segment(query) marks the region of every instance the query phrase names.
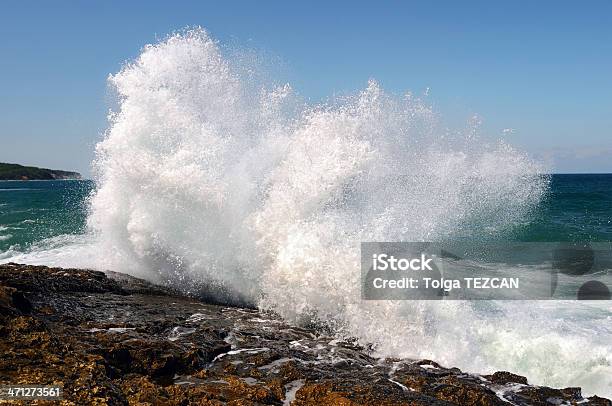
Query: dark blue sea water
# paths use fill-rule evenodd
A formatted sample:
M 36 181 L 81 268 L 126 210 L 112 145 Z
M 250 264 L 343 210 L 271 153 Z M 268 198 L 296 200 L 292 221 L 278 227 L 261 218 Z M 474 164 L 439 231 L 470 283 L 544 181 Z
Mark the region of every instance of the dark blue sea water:
M 551 176 L 551 182 L 549 191 L 535 214 L 521 227 L 516 232 L 513 239 L 520 241 L 612 241 L 612 174 L 557 174 Z
M 8 181 L 0 182 L 0 253 L 11 249 L 19 251 L 27 249 L 31 244 L 52 237 L 68 234 L 80 234 L 85 232 L 87 211 L 87 198 L 94 188 L 94 182 L 86 180 L 68 181 Z M 552 174 L 549 192 L 536 211 L 529 218 L 517 220 L 518 226 L 504 237 L 517 241 L 612 241 L 612 174 Z
M 87 206 L 86 201 L 94 186 L 93 182 L 85 180 L 64 180 L 62 181 L 0 181 L 0 254 L 12 247 L 17 250 L 23 250 L 35 242 L 65 234 L 77 234 L 85 232 Z

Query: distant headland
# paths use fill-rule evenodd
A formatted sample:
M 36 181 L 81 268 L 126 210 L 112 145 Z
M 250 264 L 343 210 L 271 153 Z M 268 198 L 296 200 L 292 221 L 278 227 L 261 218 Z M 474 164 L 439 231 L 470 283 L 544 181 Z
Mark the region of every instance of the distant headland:
M 57 180 L 82 179 L 81 173 L 75 172 L 59 170 L 54 170 L 29 166 L 25 166 L 17 164 L 4 163 L 0 163 L 0 180 Z

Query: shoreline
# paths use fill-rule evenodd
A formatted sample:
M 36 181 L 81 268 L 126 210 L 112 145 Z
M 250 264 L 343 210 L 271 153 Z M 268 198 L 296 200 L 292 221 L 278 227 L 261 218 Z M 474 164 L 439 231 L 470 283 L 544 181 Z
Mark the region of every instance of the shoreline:
M 48 182 L 67 181 L 93 181 L 92 179 L 88 179 L 82 178 L 84 179 L 0 179 L 0 182 Z
M 209 304 L 166 288 L 120 273 L 12 264 L 0 265 L 0 348 L 4 356 L 0 361 L 0 384 L 62 384 L 66 404 L 88 404 L 98 402 L 115 405 L 143 402 L 178 404 L 207 400 L 210 404 L 238 402 L 242 404 L 299 405 L 337 404 L 382 405 L 527 405 L 550 404 L 551 399 L 559 404 L 612 405 L 609 400 L 595 396 L 583 397 L 579 388 L 556 389 L 528 384 L 527 378 L 504 371 L 483 375 L 462 372 L 457 368 L 447 368 L 431 360 L 380 359 L 372 357 L 369 351 L 350 340 L 343 341 L 308 328 L 293 326 L 271 314 L 252 309 Z

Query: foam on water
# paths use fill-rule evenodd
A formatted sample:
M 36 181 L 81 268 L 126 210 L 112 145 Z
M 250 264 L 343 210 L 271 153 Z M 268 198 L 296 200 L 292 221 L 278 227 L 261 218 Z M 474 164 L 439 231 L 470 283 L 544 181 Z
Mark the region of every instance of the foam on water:
M 375 343 L 379 355 L 428 358 L 476 372 L 504 369 L 526 375 L 535 383 L 560 386 L 581 385 L 590 393 L 612 394 L 611 308 L 605 305 L 566 303 L 544 304 L 393 301 L 360 301 L 359 241 L 437 241 L 456 237 L 498 235 L 526 221 L 545 193 L 548 179 L 537 175 L 542 168 L 502 141 L 489 142 L 478 136 L 477 126 L 454 132 L 442 129 L 434 111 L 416 97 L 388 95 L 374 80 L 359 94 L 319 105 L 304 105 L 288 85 L 272 86 L 255 81 L 221 52 L 218 46 L 203 30 L 192 30 L 144 48 L 139 58 L 109 78 L 119 97 L 119 108 L 109 116 L 110 127 L 97 147 L 96 172 L 98 187 L 91 200 L 90 235 L 70 244 L 10 258 L 15 261 L 90 267 L 123 271 L 155 280 L 168 280 L 189 291 L 196 283 L 222 288 L 234 295 L 296 322 L 317 320 L 335 329 L 338 335 L 354 335 L 364 342 Z

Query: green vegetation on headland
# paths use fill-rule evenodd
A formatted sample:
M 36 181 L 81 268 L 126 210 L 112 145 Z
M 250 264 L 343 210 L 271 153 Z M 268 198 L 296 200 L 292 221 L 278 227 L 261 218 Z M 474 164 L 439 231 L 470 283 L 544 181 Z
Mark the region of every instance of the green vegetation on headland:
M 55 180 L 76 179 L 80 179 L 82 178 L 80 174 L 76 172 L 57 170 L 18 165 L 19 164 L 0 163 L 0 180 Z

